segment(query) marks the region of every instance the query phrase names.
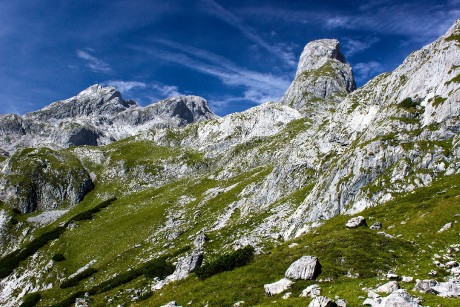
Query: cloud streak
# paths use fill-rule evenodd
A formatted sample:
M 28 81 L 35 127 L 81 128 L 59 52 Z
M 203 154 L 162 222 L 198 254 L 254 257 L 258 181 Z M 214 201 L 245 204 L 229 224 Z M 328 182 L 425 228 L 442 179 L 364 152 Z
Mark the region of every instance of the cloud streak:
M 125 94 L 131 91 L 132 89 L 137 88 L 144 88 L 148 86 L 143 82 L 133 81 L 111 80 L 110 80 L 103 83 L 105 84 L 103 85 L 112 86 L 114 87 L 122 93 Z
M 214 0 L 202 0 L 201 2 L 202 6 L 206 12 L 216 17 L 226 23 L 239 30 L 244 36 L 252 41 L 273 55 L 283 60 L 286 65 L 293 66 L 297 65 L 294 53 L 290 50 L 285 48 L 281 45 L 271 45 L 259 35 L 252 28 L 247 25 L 237 16 L 226 9 Z
M 244 89 L 244 93 L 242 97 L 230 97 L 225 100 L 231 101 L 231 99 L 248 100 L 254 103 L 259 104 L 268 101 L 278 101 L 290 84 L 289 80 L 285 78 L 266 73 L 262 73 L 246 69 L 235 64 L 224 57 L 204 50 L 183 45 L 175 42 L 164 40 L 158 40 L 155 45 L 163 45 L 171 50 L 166 50 L 154 48 L 135 47 L 135 49 L 149 54 L 167 62 L 177 64 L 199 72 L 219 79 L 223 84 L 235 87 L 240 87 Z
M 109 64 L 108 64 L 102 60 L 95 57 L 90 54 L 89 52 L 81 50 L 77 50 L 76 53 L 78 58 L 85 60 L 86 62 L 86 66 L 92 71 L 98 73 L 108 73 L 112 71 L 112 70 Z

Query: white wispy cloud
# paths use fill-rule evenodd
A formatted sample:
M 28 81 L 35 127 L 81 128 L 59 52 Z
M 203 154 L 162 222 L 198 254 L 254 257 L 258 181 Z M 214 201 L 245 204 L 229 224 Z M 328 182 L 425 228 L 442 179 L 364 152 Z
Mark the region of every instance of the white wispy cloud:
M 143 82 L 133 81 L 111 80 L 110 80 L 103 83 L 103 84 L 107 86 L 112 86 L 114 87 L 122 93 L 125 94 L 131 91 L 132 89 L 137 88 L 144 88 L 148 86 Z
M 257 104 L 263 103 L 269 101 L 278 101 L 282 96 L 290 84 L 290 80 L 281 76 L 249 70 L 243 67 L 238 66 L 226 58 L 208 51 L 188 46 L 175 42 L 164 40 L 157 40 L 155 45 L 164 46 L 171 50 L 167 50 L 156 48 L 132 47 L 136 50 L 147 53 L 164 61 L 180 65 L 204 74 L 218 78 L 222 83 L 230 86 L 243 88 L 243 96 L 239 97 L 226 97 L 220 104 L 225 104 L 237 100 L 241 101 L 245 100 Z
M 375 37 L 370 37 L 368 38 L 346 38 L 343 43 L 343 47 L 345 54 L 346 58 L 351 57 L 369 48 L 379 41 L 379 39 Z
M 396 2 L 373 0 L 359 6 L 356 12 L 333 10 L 316 9 L 304 10 L 294 10 L 269 6 L 248 7 L 240 11 L 241 15 L 254 17 L 260 22 L 273 22 L 296 23 L 315 26 L 328 30 L 340 28 L 350 30 L 366 31 L 380 34 L 403 35 L 410 40 L 425 43 L 429 42 L 443 34 L 460 15 L 459 0 L 451 0 L 444 4 L 433 2 L 419 3 L 415 2 Z
M 358 63 L 357 64 L 353 66 L 353 69 L 355 77 L 358 82 L 362 82 L 370 79 L 370 78 L 375 76 L 385 71 L 385 70 L 384 66 L 380 63 L 376 61 L 371 61 L 366 63 L 362 62 Z
M 162 98 L 181 95 L 181 94 L 178 87 L 173 85 L 167 85 L 159 83 L 153 83 L 151 86 Z
M 76 53 L 79 58 L 84 60 L 86 61 L 86 65 L 91 71 L 101 73 L 107 73 L 111 71 L 112 70 L 109 64 L 100 59 L 97 58 L 90 54 L 89 52 L 85 51 L 81 50 L 77 50 Z M 91 51 L 91 49 L 88 49 L 88 51 Z
M 290 80 L 281 76 L 277 76 L 267 73 L 262 73 L 246 69 L 235 64 L 226 58 L 208 51 L 183 45 L 172 41 L 161 40 L 156 42 L 175 50 L 173 51 L 168 51 L 156 49 L 142 49 L 143 51 L 169 62 L 181 65 L 208 75 L 213 76 L 221 80 L 226 85 L 245 88 L 245 92 L 244 96 L 239 99 L 245 99 L 259 104 L 268 101 L 278 101 L 290 84 Z
M 205 11 L 239 30 L 245 37 L 251 40 L 258 45 L 273 55 L 283 60 L 287 64 L 294 67 L 297 63 L 294 53 L 290 50 L 285 48 L 281 45 L 277 44 L 274 45 L 269 43 L 263 38 L 255 31 L 236 15 L 226 9 L 214 0 L 201 0 L 201 4 Z

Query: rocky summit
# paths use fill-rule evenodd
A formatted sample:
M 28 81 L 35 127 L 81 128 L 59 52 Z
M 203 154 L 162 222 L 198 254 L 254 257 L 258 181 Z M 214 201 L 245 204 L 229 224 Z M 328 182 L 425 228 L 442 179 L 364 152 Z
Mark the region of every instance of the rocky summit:
M 23 116 L 9 114 L 0 116 L 0 306 L 348 306 L 456 306 L 460 304 L 460 222 L 460 19 L 446 33 L 434 42 L 411 54 L 394 71 L 379 75 L 360 88 L 356 88 L 351 68 L 335 39 L 323 39 L 308 43 L 301 54 L 294 80 L 280 101 L 266 103 L 242 112 L 217 118 L 203 98 L 192 96 L 172 97 L 144 107 L 131 100 L 124 100 L 115 88 L 95 85 L 72 97 Z
M 195 122 L 211 119 L 216 117 L 209 108 L 206 100 L 197 96 L 180 96 L 172 97 L 145 107 L 139 106 L 135 101 L 123 99 L 119 91 L 112 87 L 106 87 L 96 84 L 83 91 L 71 98 L 56 102 L 40 110 L 26 114 L 22 117 L 14 114 L 0 115 L 0 143 L 4 150 L 11 153 L 20 148 L 43 146 L 55 148 L 62 148 L 85 145 L 105 145 L 149 129 L 182 126 Z

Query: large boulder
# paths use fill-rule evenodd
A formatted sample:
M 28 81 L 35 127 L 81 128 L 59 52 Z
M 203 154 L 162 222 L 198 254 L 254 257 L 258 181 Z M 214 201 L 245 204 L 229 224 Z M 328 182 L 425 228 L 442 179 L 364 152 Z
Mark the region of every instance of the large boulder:
M 274 283 L 264 285 L 264 288 L 266 295 L 270 296 L 279 294 L 287 290 L 291 287 L 294 282 L 286 278 L 284 278 Z
M 285 273 L 285 278 L 298 279 L 305 279 L 303 280 L 313 279 L 320 274 L 321 270 L 321 266 L 317 258 L 313 256 L 304 256 L 299 259 L 290 265 L 290 266 Z
M 323 296 L 318 296 L 313 299 L 308 306 L 309 307 L 337 307 L 337 304 L 333 301 L 327 297 Z
M 381 293 L 385 293 L 389 294 L 399 289 L 399 285 L 397 281 L 391 281 L 387 283 L 378 287 L 379 288 L 375 289 L 375 292 Z
M 365 218 L 362 216 L 359 216 L 352 218 L 349 220 L 347 222 L 345 226 L 348 228 L 356 228 L 360 226 L 367 226 L 367 224 Z
M 194 272 L 197 268 L 201 266 L 203 259 L 203 253 L 201 252 L 194 252 L 189 255 L 181 258 L 177 261 L 176 268 L 173 274 L 167 277 L 171 280 L 175 281 L 183 279 L 187 277 L 190 273 Z
M 396 306 L 401 307 L 417 307 L 421 306 L 419 300 L 411 296 L 407 291 L 403 289 L 398 289 L 400 290 L 395 291 L 388 296 L 383 298 L 379 297 L 371 298 L 367 298 L 363 303 L 363 305 L 369 305 L 373 307 L 392 307 Z

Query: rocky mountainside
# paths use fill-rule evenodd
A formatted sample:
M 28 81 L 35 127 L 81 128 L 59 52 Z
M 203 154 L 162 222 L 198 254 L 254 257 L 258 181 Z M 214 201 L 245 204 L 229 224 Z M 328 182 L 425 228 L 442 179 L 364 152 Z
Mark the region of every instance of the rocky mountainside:
M 85 145 L 102 145 L 131 136 L 147 129 L 182 126 L 192 123 L 215 118 L 207 103 L 203 98 L 195 96 L 182 96 L 172 97 L 145 107 L 141 107 L 135 102 L 131 100 L 125 101 L 114 87 L 103 87 L 99 85 L 93 85 L 76 96 L 65 100 L 56 102 L 38 111 L 27 113 L 22 117 L 14 114 L 0 115 L 0 143 L 4 150 L 11 153 L 20 148 L 44 146 L 56 148 Z
M 112 88 L 91 87 L 75 97 L 21 117 L 9 114 L 1 119 L 1 131 L 9 131 L 10 140 L 2 141 L 2 147 L 12 155 L 0 154 L 0 253 L 0 305 L 13 306 L 23 303 L 40 306 L 102 305 L 177 306 L 269 306 L 331 306 L 360 305 L 383 306 L 458 305 L 460 294 L 460 247 L 458 243 L 460 198 L 460 23 L 459 19 L 442 37 L 411 55 L 393 72 L 380 75 L 356 90 L 352 72 L 336 40 L 326 39 L 308 43 L 301 55 L 295 79 L 280 102 L 269 103 L 221 118 L 215 117 L 201 98 L 188 96 L 172 98 L 144 108 L 124 99 Z M 86 127 L 97 134 L 96 142 L 60 149 L 75 144 L 48 133 L 45 137 L 35 125 L 41 125 L 42 130 L 73 125 Z M 35 139 L 42 141 L 41 148 L 13 150 L 22 146 L 36 146 Z M 32 140 L 24 132 L 37 131 Z

